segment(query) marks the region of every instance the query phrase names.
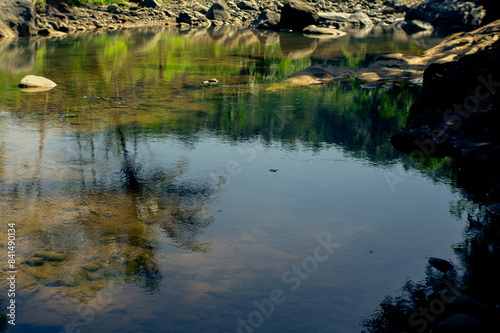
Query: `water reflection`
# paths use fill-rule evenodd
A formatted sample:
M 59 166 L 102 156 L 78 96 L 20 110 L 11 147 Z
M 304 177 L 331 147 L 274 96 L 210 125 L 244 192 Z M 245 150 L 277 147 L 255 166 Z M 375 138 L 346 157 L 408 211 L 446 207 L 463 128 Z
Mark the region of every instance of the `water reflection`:
M 395 41 L 391 37 L 363 40 L 354 38 L 320 41 L 299 35 L 222 29 L 181 32 L 162 28 L 75 35 L 59 39 L 12 40 L 6 53 L 0 53 L 0 110 L 0 219 L 17 223 L 19 236 L 19 296 L 63 316 L 48 321 L 57 329 L 75 317 L 73 300 L 89 305 L 114 282 L 122 283 L 149 295 L 159 295 L 158 304 L 180 318 L 165 318 L 161 310 L 151 310 L 150 300 L 134 295 L 160 326 L 167 323 L 181 332 L 187 321 L 199 331 L 221 331 L 220 327 L 233 328 L 237 317 L 253 311 L 246 306 L 258 295 L 268 296 L 280 274 L 310 247 L 296 237 L 309 231 L 312 239 L 335 226 L 335 235 L 352 234 L 350 224 L 372 219 L 358 206 L 372 196 L 365 191 L 344 195 L 364 184 L 359 178 L 371 182 L 364 164 L 382 168 L 405 159 L 391 147 L 388 138 L 401 129 L 419 88 L 406 84 L 394 89 L 363 89 L 355 79 L 316 87 L 297 87 L 282 81 L 289 75 L 320 61 L 354 66 L 371 54 L 390 50 L 414 53 L 424 51 L 411 41 Z M 218 244 L 203 236 L 217 224 L 209 206 L 226 193 L 222 210 L 234 211 L 228 220 L 242 228 L 241 221 L 251 232 L 233 237 L 231 224 L 218 230 Z M 343 287 L 355 277 L 335 273 L 339 281 L 312 282 L 314 300 L 295 306 L 292 300 L 288 306 L 293 316 L 312 305 L 329 303 L 318 285 L 342 286 L 340 299 L 350 299 Z M 53 79 L 59 86 L 47 92 L 25 94 L 15 86 L 25 74 L 37 74 Z M 241 176 L 241 188 L 227 187 L 225 173 L 237 170 L 233 166 L 245 166 L 254 179 Z M 263 160 L 265 149 L 285 156 L 271 159 L 274 166 L 252 160 L 257 147 Z M 293 323 L 283 312 L 267 330 Z M 316 164 L 297 167 L 299 161 L 328 154 Z M 126 301 L 131 310 L 136 300 L 124 295 L 112 304 Z M 111 313 L 108 322 L 123 324 L 121 314 Z M 9 60 L 26 53 L 30 55 L 22 65 Z M 362 234 L 372 227 L 362 224 L 353 228 Z M 201 82 L 216 76 L 218 85 L 205 85 Z M 377 179 L 366 189 L 375 188 L 379 198 L 380 185 Z M 344 205 L 362 216 L 346 216 Z M 196 149 L 197 163 L 186 156 Z M 265 198 L 266 207 L 260 212 L 258 207 Z M 193 307 L 198 315 L 186 316 Z M 245 152 L 235 157 L 231 149 Z M 278 170 L 271 179 L 269 168 Z M 30 329 L 38 324 L 31 318 Z M 332 273 L 333 264 L 324 271 Z M 310 207 L 301 208 L 310 199 Z
M 387 296 L 370 319 L 365 321 L 365 326 L 372 332 L 426 332 L 443 331 L 443 323 L 448 318 L 454 318 L 450 323 L 457 329 L 469 329 L 475 332 L 493 332 L 496 325 L 495 319 L 498 314 L 498 299 L 500 292 L 496 278 L 495 267 L 499 259 L 498 216 L 490 215 L 482 204 L 473 203 L 469 200 L 463 198 L 450 207 L 452 214 L 466 215 L 468 222 L 464 229 L 464 239 L 453 246 L 458 262 L 454 262 L 452 267 L 445 263 L 430 259 L 426 271 L 426 279 L 417 282 L 409 280 L 404 283 L 399 296 Z M 459 321 L 460 315 L 465 321 Z

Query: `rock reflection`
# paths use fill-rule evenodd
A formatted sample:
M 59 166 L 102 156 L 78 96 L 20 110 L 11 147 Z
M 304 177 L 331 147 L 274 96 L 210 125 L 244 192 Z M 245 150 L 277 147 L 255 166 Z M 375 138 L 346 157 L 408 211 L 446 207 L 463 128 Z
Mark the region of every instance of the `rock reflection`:
M 500 219 L 496 216 L 489 214 L 482 204 L 476 204 L 467 199 L 463 199 L 451 205 L 451 213 L 460 217 L 464 213 L 467 217 L 468 223 L 465 228 L 463 241 L 453 246 L 456 255 L 460 263 L 452 266 L 447 262 L 433 258 L 429 258 L 429 264 L 426 270 L 426 279 L 418 282 L 410 281 L 405 282 L 400 296 L 386 296 L 374 315 L 369 319 L 365 321 L 365 327 L 371 332 L 420 332 L 456 332 L 466 330 L 472 332 L 493 332 L 498 314 L 498 300 L 500 296 L 500 288 L 497 282 L 496 267 L 500 259 L 500 240 L 498 231 Z

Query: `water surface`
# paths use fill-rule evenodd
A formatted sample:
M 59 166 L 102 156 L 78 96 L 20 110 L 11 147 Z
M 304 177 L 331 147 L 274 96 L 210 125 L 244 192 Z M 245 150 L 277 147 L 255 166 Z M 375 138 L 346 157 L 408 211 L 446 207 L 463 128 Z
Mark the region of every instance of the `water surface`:
M 384 296 L 398 289 L 403 279 L 422 279 L 429 255 L 453 259 L 452 244 L 460 241 L 464 218 L 449 211 L 463 200 L 446 168 L 447 160 L 415 162 L 394 150 L 388 139 L 404 126 L 405 117 L 421 88 L 404 83 L 394 89 L 362 89 L 360 81 L 348 80 L 320 86 L 294 86 L 284 81 L 286 76 L 317 63 L 359 66 L 370 54 L 392 52 L 420 54 L 430 41 L 403 40 L 388 36 L 318 40 L 295 34 L 260 33 L 229 29 L 180 33 L 175 30 L 158 28 L 77 35 L 59 39 L 0 39 L 0 215 L 3 223 L 16 223 L 17 254 L 16 327 L 8 326 L 11 332 L 358 332 Z M 43 75 L 59 83 L 57 87 L 47 92 L 25 93 L 15 86 L 27 74 Z M 2 274 L 7 274 L 7 256 L 2 254 Z M 3 228 L 1 245 L 6 249 L 7 229 Z M 216 77 L 217 85 L 202 83 Z

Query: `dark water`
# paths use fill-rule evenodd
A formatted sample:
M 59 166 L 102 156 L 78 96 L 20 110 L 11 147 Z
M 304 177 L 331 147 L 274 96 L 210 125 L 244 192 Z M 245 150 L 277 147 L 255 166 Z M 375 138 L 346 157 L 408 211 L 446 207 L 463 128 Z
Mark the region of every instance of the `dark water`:
M 400 130 L 420 88 L 403 82 L 400 89 L 362 89 L 360 81 L 350 80 L 319 86 L 294 86 L 284 81 L 286 76 L 317 63 L 358 66 L 371 54 L 386 52 L 420 54 L 432 41 L 403 40 L 388 36 L 315 40 L 292 34 L 260 33 L 227 29 L 184 33 L 166 29 L 148 29 L 73 36 L 61 39 L 0 39 L 0 199 L 2 276 L 8 276 L 7 223 L 16 223 L 16 325 L 2 324 L 12 332 L 361 332 L 361 321 L 371 315 L 385 295 L 399 289 L 402 280 L 423 278 L 428 256 L 453 259 L 452 244 L 460 241 L 464 222 L 459 207 L 465 203 L 447 167 L 449 160 L 414 161 L 392 149 L 388 138 Z M 48 92 L 26 93 L 17 88 L 18 81 L 26 74 L 43 75 L 59 84 Z M 2 306 L 9 303 L 8 288 L 3 277 Z M 215 86 L 201 83 L 217 77 Z

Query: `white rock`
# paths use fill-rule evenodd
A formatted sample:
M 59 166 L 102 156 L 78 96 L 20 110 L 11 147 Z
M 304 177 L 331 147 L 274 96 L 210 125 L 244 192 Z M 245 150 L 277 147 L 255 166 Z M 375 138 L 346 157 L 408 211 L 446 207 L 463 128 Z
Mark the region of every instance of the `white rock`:
M 21 88 L 51 88 L 56 86 L 57 84 L 54 82 L 46 78 L 40 76 L 30 75 L 29 75 L 24 77 L 21 81 L 18 86 Z

